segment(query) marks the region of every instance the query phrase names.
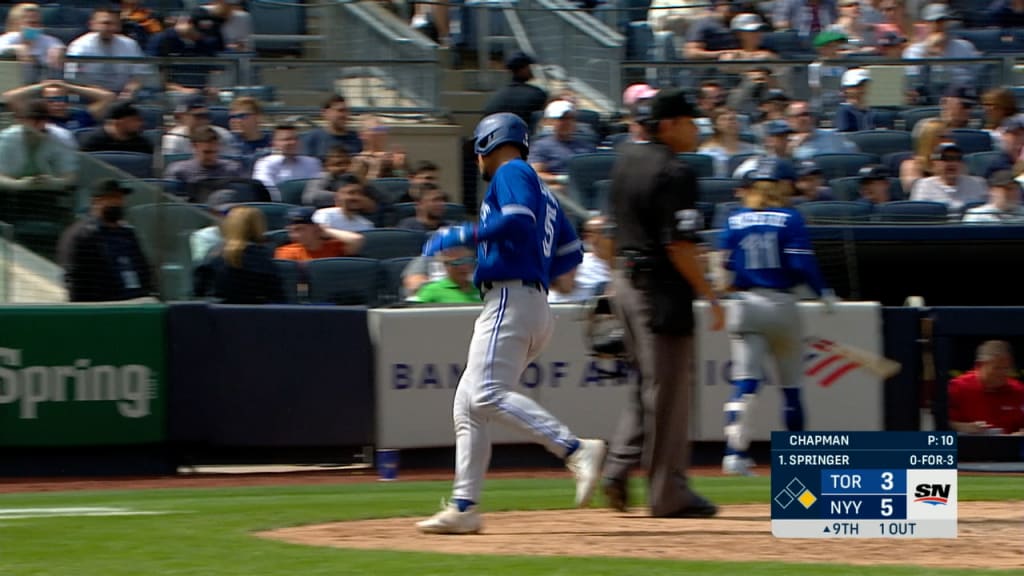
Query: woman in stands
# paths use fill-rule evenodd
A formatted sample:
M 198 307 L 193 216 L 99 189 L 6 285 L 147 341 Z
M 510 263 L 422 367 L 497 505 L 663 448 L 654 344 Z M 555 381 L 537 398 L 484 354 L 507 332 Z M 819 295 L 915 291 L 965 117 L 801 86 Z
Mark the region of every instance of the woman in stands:
M 719 107 L 712 111 L 711 118 L 713 133 L 711 137 L 699 147 L 698 153 L 712 157 L 714 164 L 714 177 L 730 177 L 728 167 L 730 158 L 737 155 L 744 154 L 760 153 L 760 149 L 753 144 L 740 140 L 740 127 L 737 115 L 733 110 L 725 107 Z
M 5 56 L 14 55 L 19 61 L 34 64 L 30 84 L 49 78 L 62 78 L 63 59 L 66 48 L 63 42 L 55 37 L 44 33 L 41 12 L 39 6 L 33 3 L 23 3 L 13 6 L 8 14 L 5 33 L 0 36 L 0 55 Z
M 211 297 L 228 304 L 249 304 L 284 303 L 285 297 L 281 277 L 274 263 L 271 250 L 263 244 L 266 222 L 262 212 L 253 207 L 239 206 L 231 209 L 222 224 L 223 246 L 213 252 L 206 262 L 197 268 L 195 275 L 195 295 L 199 297 Z
M 902 162 L 899 169 L 899 176 L 903 190 L 909 192 L 916 181 L 932 175 L 931 158 L 932 153 L 940 143 L 953 140 L 947 133 L 947 126 L 942 120 L 934 118 L 921 121 L 919 133 L 916 138 L 914 156 Z

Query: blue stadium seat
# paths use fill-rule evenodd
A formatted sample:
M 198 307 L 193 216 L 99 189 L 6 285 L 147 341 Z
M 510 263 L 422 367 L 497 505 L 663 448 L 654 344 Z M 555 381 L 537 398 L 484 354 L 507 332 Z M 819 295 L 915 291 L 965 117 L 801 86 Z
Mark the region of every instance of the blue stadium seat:
M 408 193 L 410 185 L 408 178 L 379 178 L 370 181 L 368 185 L 376 191 L 378 201 L 384 204 L 393 204 L 398 202 L 402 197 Z
M 851 201 L 813 201 L 800 203 L 796 209 L 803 215 L 808 224 L 817 225 L 824 225 L 850 223 L 867 223 L 872 210 L 871 205 L 865 202 Z
M 629 23 L 626 39 L 626 60 L 636 60 L 645 61 L 653 59 L 655 36 L 647 21 L 635 21 Z
M 306 8 L 300 4 L 290 3 L 272 3 L 255 1 L 250 3 L 248 9 L 252 19 L 253 33 L 257 35 L 301 35 L 306 34 Z M 301 56 L 303 49 L 302 43 L 289 40 L 261 39 L 255 42 L 254 50 L 261 55 L 290 55 Z
M 271 230 L 284 229 L 287 224 L 287 212 L 297 206 L 280 202 L 245 202 L 238 205 L 255 208 L 263 213 L 266 223 L 266 229 Z
M 742 180 L 731 178 L 700 178 L 698 182 L 698 200 L 702 202 L 707 202 L 713 204 L 734 201 L 736 200 L 736 189 L 742 184 Z
M 185 192 L 184 183 L 178 180 L 155 178 L 146 178 L 141 180 L 141 181 L 160 188 L 164 193 L 171 194 L 175 196 L 183 196 Z
M 992 137 L 990 133 L 984 130 L 964 129 L 953 129 L 951 133 L 954 140 L 960 147 L 965 155 L 980 152 L 992 151 Z
M 136 153 L 132 152 L 89 152 L 88 155 L 95 159 L 108 164 L 132 176 L 139 178 L 149 178 L 154 177 L 153 170 L 153 156 L 149 154 Z
M 299 261 L 279 259 L 275 259 L 274 263 L 281 277 L 285 298 L 285 304 L 295 304 L 299 303 L 298 285 L 303 275 Z
M 298 205 L 302 205 L 302 197 L 308 183 L 312 180 L 318 180 L 315 178 L 307 179 L 296 179 L 279 182 L 277 186 L 279 192 L 283 203 Z
M 1003 30 L 996 28 L 979 28 L 973 29 L 961 28 L 953 31 L 954 36 L 968 41 L 982 53 L 991 53 L 1000 51 L 1003 46 Z M 1008 36 L 1012 45 L 1012 34 Z
M 865 153 L 836 153 L 834 154 L 820 154 L 813 157 L 813 161 L 820 167 L 826 180 L 857 175 L 860 169 L 866 165 L 879 163 L 880 159 L 877 155 Z
M 881 160 L 881 164 L 887 168 L 893 176 L 898 175 L 903 162 L 912 158 L 914 155 L 914 151 L 906 151 L 904 152 L 897 152 L 884 155 Z
M 714 177 L 713 157 L 704 154 L 688 153 L 682 153 L 677 155 L 679 159 L 687 163 L 691 169 L 695 171 L 698 178 L 709 178 Z
M 367 258 L 345 258 L 326 258 L 310 260 L 306 265 L 306 273 L 309 284 L 308 298 L 311 303 L 320 304 L 353 305 L 373 306 L 378 302 L 380 282 L 381 266 L 378 260 Z
M 774 52 L 782 57 L 805 56 L 814 53 L 796 30 L 785 30 L 783 31 L 775 31 L 764 34 L 762 42 L 763 47 Z
M 875 117 L 874 122 L 876 129 L 885 129 L 892 130 L 896 129 L 897 120 L 903 109 L 902 107 L 871 107 Z
M 427 235 L 420 231 L 392 228 L 376 228 L 361 232 L 364 238 L 364 244 L 358 256 L 373 259 L 385 259 L 401 257 L 417 256 L 421 254 Z
M 402 273 L 414 257 L 402 257 L 400 258 L 393 258 L 381 261 L 382 271 L 382 279 L 381 304 L 388 304 L 404 300 L 406 296 L 402 281 Z
M 1010 159 L 1007 154 L 1001 151 L 986 151 L 986 152 L 965 153 L 964 159 L 969 174 L 977 177 L 988 178 L 995 170 L 1002 169 L 1012 169 L 1012 165 Z
M 919 223 L 926 224 L 945 223 L 949 221 L 948 207 L 944 203 L 927 201 L 894 201 L 886 203 L 877 206 L 874 215 L 874 220 L 881 223 L 897 223 L 901 224 L 908 223 Z
M 909 151 L 914 148 L 910 132 L 894 130 L 870 130 L 844 134 L 846 138 L 856 144 L 860 151 L 876 155 L 880 157 L 894 152 Z
M 264 235 L 265 241 L 272 251 L 283 245 L 291 243 L 288 231 L 284 229 L 279 229 L 275 230 L 268 230 Z
M 597 209 L 596 202 L 596 193 L 593 183 L 610 178 L 612 169 L 617 157 L 616 153 L 608 152 L 597 152 L 593 153 L 575 155 L 568 160 L 567 171 L 569 179 L 570 196 L 589 210 Z
M 849 201 L 857 200 L 860 196 L 860 178 L 856 176 L 833 179 L 828 183 L 836 200 Z M 903 200 L 905 196 L 899 178 L 895 177 L 889 177 L 890 187 L 889 191 L 891 200 Z
M 930 118 L 938 118 L 941 114 L 941 109 L 937 106 L 931 106 L 929 107 L 921 107 L 904 110 L 900 115 L 904 124 L 903 129 L 909 132 L 913 132 L 914 126 L 922 120 Z
M 137 108 L 143 121 L 143 129 L 148 130 L 162 128 L 164 125 L 164 111 L 163 107 L 150 105 L 136 105 Z

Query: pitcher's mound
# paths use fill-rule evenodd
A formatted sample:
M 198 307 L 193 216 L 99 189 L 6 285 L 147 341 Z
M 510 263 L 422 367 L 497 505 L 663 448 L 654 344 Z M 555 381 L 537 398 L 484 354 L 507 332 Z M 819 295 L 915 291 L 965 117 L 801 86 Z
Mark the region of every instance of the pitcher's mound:
M 1018 568 L 1024 565 L 1024 549 L 1019 544 L 1024 522 L 1024 502 L 960 502 L 959 538 L 943 540 L 841 539 L 802 540 L 776 539 L 771 535 L 768 505 L 740 505 L 723 507 L 718 517 L 711 519 L 655 519 L 638 513 L 622 514 L 600 509 L 484 513 L 484 533 L 477 535 L 455 536 L 422 535 L 415 530 L 414 523 L 421 518 L 396 518 L 346 522 L 288 528 L 257 534 L 291 543 L 357 549 L 377 549 L 468 554 L 628 557 L 685 560 L 806 562 L 869 565 L 882 564 L 964 568 Z

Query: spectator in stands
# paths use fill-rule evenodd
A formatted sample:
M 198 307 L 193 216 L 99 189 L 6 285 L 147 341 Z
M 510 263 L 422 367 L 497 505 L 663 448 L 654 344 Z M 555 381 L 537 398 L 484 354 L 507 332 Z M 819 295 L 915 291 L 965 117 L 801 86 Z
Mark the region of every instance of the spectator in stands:
M 342 183 L 335 194 L 335 206 L 331 207 L 318 209 L 313 216 L 313 221 L 327 228 L 353 232 L 358 232 L 374 228 L 373 222 L 363 216 L 362 211 L 367 203 L 365 185 L 360 181 L 351 179 Z
M 736 60 L 761 60 L 777 58 L 778 56 L 770 50 L 763 47 L 763 33 L 767 25 L 757 13 L 743 13 L 735 16 L 730 23 L 730 29 L 735 32 L 738 42 L 736 49 L 721 55 L 718 59 L 723 61 Z
M 1003 28 L 1019 28 L 1024 27 L 1024 0 L 994 0 L 989 6 L 987 12 L 989 20 L 989 26 Z
M 396 146 L 389 146 L 387 141 L 388 137 L 388 127 L 375 118 L 369 117 L 364 120 L 360 134 L 364 147 L 358 157 L 365 161 L 368 167 L 367 180 L 373 180 L 379 178 L 404 177 L 408 174 L 407 158 L 404 150 Z
M 531 67 L 536 61 L 526 53 L 518 52 L 510 56 L 505 62 L 506 68 L 510 71 L 512 80 L 510 84 L 495 93 L 484 106 L 483 112 L 484 116 L 496 113 L 507 112 L 515 114 L 525 121 L 529 128 L 530 134 L 534 133 L 535 125 L 534 113 L 544 110 L 548 97 L 543 89 L 528 83 L 534 78 Z
M 211 4 L 202 7 L 221 20 L 220 30 L 226 50 L 234 52 L 246 52 L 252 49 L 251 37 L 253 32 L 252 16 L 242 7 L 242 0 L 213 0 Z
M 1024 209 L 1021 205 L 1021 191 L 1020 184 L 1014 179 L 1012 171 L 1002 170 L 995 173 L 988 179 L 989 188 L 988 203 L 968 209 L 963 216 L 963 223 L 1004 223 L 1019 224 L 1024 223 Z
M 287 227 L 291 243 L 278 247 L 275 253 L 275 258 L 302 261 L 320 258 L 352 256 L 358 253 L 363 244 L 363 236 L 355 232 L 331 228 L 316 223 L 313 218 L 316 211 L 308 207 L 297 207 L 289 210 Z
M 31 98 L 41 97 L 47 104 L 51 123 L 71 131 L 81 128 L 91 127 L 97 125 L 97 119 L 101 119 L 110 103 L 116 98 L 113 93 L 101 88 L 71 84 L 59 79 L 49 79 L 36 84 L 23 86 L 9 90 L 2 95 L 6 103 L 22 101 Z M 70 97 L 73 93 L 80 101 L 88 102 L 88 108 L 84 109 L 70 106 Z
M 429 232 L 435 231 L 441 227 L 451 225 L 444 220 L 447 199 L 447 195 L 436 184 L 427 182 L 421 185 L 419 199 L 416 203 L 416 214 L 399 221 L 396 227 L 407 229 Z
M 262 106 L 256 98 L 244 96 L 233 100 L 229 108 L 229 123 L 235 147 L 243 157 L 251 159 L 270 152 L 272 145 L 272 134 L 268 131 L 262 129 L 263 113 Z
M 874 206 L 891 201 L 891 186 L 889 180 L 890 174 L 888 169 L 881 165 L 873 164 L 862 167 L 858 174 L 860 181 L 859 190 L 860 196 L 858 201 L 867 203 Z
M 1001 128 L 1004 122 L 1018 114 L 1018 108 L 1015 95 L 1010 89 L 1002 87 L 990 89 L 982 95 L 981 101 L 984 112 L 984 124 L 983 128 L 993 134 L 993 139 L 995 143 L 999 142 L 1001 135 Z
M 217 221 L 213 224 L 191 232 L 189 241 L 191 254 L 194 264 L 198 266 L 207 259 L 215 248 L 219 248 L 223 242 L 223 237 L 221 227 L 224 219 L 231 210 L 242 201 L 241 196 L 234 189 L 222 189 L 210 194 L 205 203 L 209 208 L 209 212 Z
M 724 107 L 715 110 L 711 115 L 713 130 L 712 136 L 699 147 L 698 153 L 710 156 L 714 162 L 714 177 L 729 177 L 728 169 L 730 159 L 736 155 L 756 153 L 760 151 L 758 147 L 750 143 L 742 141 L 739 133 L 740 127 L 736 112 Z
M 776 120 L 764 124 L 765 135 L 763 140 L 764 150 L 761 155 L 747 159 L 737 167 L 732 176 L 737 179 L 742 179 L 751 172 L 757 170 L 759 165 L 768 160 L 780 159 L 791 162 L 792 157 L 789 139 L 793 132 L 791 125 L 784 120 Z
M 133 229 L 122 222 L 124 214 L 124 197 L 132 191 L 112 178 L 97 182 L 93 190 L 89 215 L 73 224 L 62 235 L 58 250 L 58 261 L 64 269 L 64 279 L 71 302 L 90 302 L 126 300 L 148 296 L 154 292 L 153 277 L 147 260 Z
M 940 100 L 940 118 L 945 122 L 947 129 L 966 129 L 971 127 L 973 112 L 977 100 L 975 90 L 967 86 L 949 86 Z
M 679 38 L 683 38 L 692 24 L 709 15 L 709 10 L 704 7 L 709 3 L 705 0 L 652 0 L 647 13 L 647 22 L 653 33 L 668 32 Z M 717 3 L 711 1 L 712 7 Z
M 878 54 L 881 58 L 894 60 L 901 59 L 907 44 L 907 40 L 899 32 L 887 31 L 879 33 L 877 43 Z
M 439 255 L 439 259 L 443 265 L 446 273 L 444 278 L 422 284 L 410 301 L 425 303 L 478 303 L 482 301 L 479 289 L 473 284 L 473 276 L 476 265 L 476 252 L 460 246 L 444 251 Z
M 1004 120 L 999 131 L 999 145 L 994 149 L 1001 150 L 1006 153 L 1005 163 L 997 167 L 1014 169 L 1015 172 L 1020 173 L 1019 169 L 1021 161 L 1024 161 L 1024 116 L 1018 114 Z
M 730 24 L 736 14 L 733 2 L 726 0 L 714 0 L 712 14 L 698 20 L 689 27 L 684 45 L 683 54 L 686 59 L 717 60 L 730 58 L 735 50 L 739 48 L 739 39 L 735 30 L 730 28 Z
M 0 56 L 15 56 L 18 61 L 31 65 L 26 78 L 30 84 L 46 78 L 58 77 L 62 68 L 65 51 L 64 43 L 53 36 L 44 33 L 41 13 L 38 5 L 33 3 L 22 3 L 14 5 L 8 14 L 5 33 L 0 36 Z
M 904 0 L 881 0 L 880 9 L 884 20 L 876 26 L 876 31 L 880 38 L 884 33 L 893 33 L 898 36 L 916 42 L 923 41 L 928 34 L 930 26 L 926 23 L 916 23 L 904 4 Z
M 39 99 L 20 103 L 16 108 L 17 123 L 0 132 L 0 189 L 18 192 L 30 192 L 65 191 L 76 182 L 76 153 L 47 133 L 46 126 L 49 120 L 49 109 L 45 102 Z M 39 198 L 47 198 L 42 193 Z
M 220 158 L 221 135 L 211 126 L 206 125 L 195 128 L 191 133 L 190 138 L 193 154 L 192 158 L 172 163 L 166 168 L 164 178 L 181 181 L 186 184 L 197 184 L 205 180 L 232 180 L 245 178 L 244 172 L 239 162 Z
M 841 84 L 845 101 L 841 103 L 834 119 L 836 131 L 841 132 L 852 132 L 875 129 L 875 114 L 868 106 L 866 100 L 868 87 L 871 80 L 869 71 L 864 68 L 852 68 L 843 73 Z
M 584 223 L 581 238 L 584 248 L 584 255 L 582 261 L 575 270 L 571 291 L 559 291 L 560 283 L 553 283 L 548 295 L 548 303 L 578 303 L 585 302 L 604 292 L 611 281 L 610 266 L 615 257 L 613 241 L 609 232 L 610 223 L 605 216 L 594 216 Z
M 713 129 L 710 117 L 714 110 L 727 105 L 728 93 L 719 81 L 713 80 L 707 80 L 702 82 L 698 89 L 696 97 L 696 106 L 701 114 L 701 116 L 693 120 L 698 127 L 701 140 L 708 138 L 713 134 Z
M 323 170 L 316 179 L 308 182 L 303 194 L 302 201 L 303 205 L 321 208 L 334 206 L 336 192 L 341 185 L 352 180 L 361 181 L 363 180 L 351 171 L 353 162 L 346 149 L 340 146 L 336 146 L 330 150 L 325 160 Z
M 763 141 L 765 134 L 765 126 L 769 123 L 776 120 L 785 120 L 785 113 L 789 103 L 790 99 L 782 89 L 778 88 L 772 88 L 765 91 L 758 103 L 757 123 L 751 126 L 751 131 L 758 142 Z
M 166 67 L 167 77 L 165 88 L 168 92 L 187 94 L 197 94 L 207 89 L 207 79 L 210 69 L 209 64 L 189 64 L 186 59 L 196 57 L 214 57 L 224 49 L 223 39 L 219 32 L 219 22 L 215 17 L 204 10 L 196 10 L 193 14 L 178 17 L 170 27 L 150 38 L 147 51 L 151 56 L 180 59 L 180 61 Z
M 742 132 L 744 128 L 749 127 L 749 117 L 757 114 L 760 101 L 766 93 L 772 90 L 779 89 L 784 82 L 779 80 L 779 75 L 773 71 L 773 67 L 766 65 L 756 65 L 743 73 L 739 84 L 729 94 L 726 105 L 737 112 Z
M 773 23 L 776 30 L 795 30 L 803 38 L 812 38 L 836 22 L 837 16 L 835 0 L 775 0 L 773 11 Z
M 90 131 L 83 141 L 81 147 L 83 151 L 90 152 L 117 151 L 150 154 L 154 152 L 152 143 L 143 136 L 143 120 L 138 109 L 130 101 L 121 101 L 113 104 L 108 110 L 106 119 L 103 125 Z
M 815 35 L 813 42 L 818 58 L 808 66 L 808 85 L 811 89 L 813 108 L 819 111 L 831 111 L 836 109 L 841 101 L 840 88 L 842 75 L 846 72 L 848 67 L 827 62 L 843 57 L 841 53 L 847 44 L 847 37 L 839 31 L 833 30 L 827 30 Z
M 795 206 L 806 202 L 834 200 L 831 188 L 825 184 L 823 173 L 820 167 L 813 160 L 806 160 L 798 163 L 796 167 L 796 179 L 793 193 L 790 199 L 790 204 Z
M 225 304 L 253 304 L 282 303 L 286 300 L 281 276 L 274 262 L 271 250 L 263 243 L 266 230 L 266 221 L 262 212 L 254 207 L 239 206 L 230 210 L 222 224 L 224 239 L 223 245 L 215 250 L 195 271 L 194 294 L 201 298 L 212 297 Z
M 858 152 L 857 146 L 838 133 L 825 131 L 815 127 L 815 120 L 807 101 L 795 101 L 788 106 L 787 117 L 794 133 L 789 140 L 793 157 L 798 160 L 811 159 L 816 155 L 830 153 L 843 153 Z
M 343 96 L 335 94 L 326 99 L 322 106 L 321 114 L 325 122 L 324 126 L 305 133 L 301 138 L 303 154 L 323 159 L 331 148 L 338 146 L 344 147 L 350 155 L 359 154 L 363 149 L 363 144 L 358 135 L 348 128 L 349 108 L 346 100 Z
M 932 156 L 936 176 L 923 178 L 914 183 L 910 196 L 910 200 L 940 202 L 946 204 L 951 213 L 959 211 L 968 203 L 987 200 L 988 194 L 986 182 L 980 178 L 965 174 L 962 149 L 954 143 L 945 143 L 938 146 Z
M 253 170 L 253 179 L 261 181 L 267 187 L 273 201 L 281 201 L 281 194 L 277 187 L 277 183 L 289 180 L 316 178 L 322 171 L 321 161 L 311 156 L 298 155 L 299 148 L 298 131 L 295 125 L 287 124 L 282 124 L 275 127 L 273 141 L 275 153 L 263 157 L 256 161 Z
M 940 143 L 951 140 L 947 131 L 945 122 L 937 118 L 931 118 L 918 122 L 914 129 L 915 153 L 913 157 L 902 162 L 900 166 L 900 174 L 901 186 L 904 191 L 909 191 L 918 180 L 933 175 L 932 166 L 932 153 Z
M 1008 376 L 1014 371 L 1012 352 L 1008 343 L 1001 341 L 987 341 L 980 345 L 977 351 L 974 369 L 951 380 L 948 386 L 948 417 L 951 428 L 962 434 L 1021 434 L 1024 429 L 1024 384 Z
M 571 157 L 580 154 L 595 152 L 596 148 L 593 143 L 579 138 L 575 135 L 576 123 L 576 110 L 572 103 L 564 100 L 557 100 L 550 103 L 545 109 L 544 116 L 547 123 L 551 125 L 553 133 L 540 138 L 530 147 L 529 162 L 548 186 L 560 189 L 568 182 L 568 163 Z
M 101 8 L 94 11 L 89 24 L 91 31 L 70 42 L 67 51 L 68 56 L 114 57 L 119 58 L 143 58 L 144 54 L 138 43 L 133 39 L 120 33 L 121 24 L 118 11 L 107 8 Z M 76 82 L 102 88 L 122 99 L 133 99 L 142 85 L 141 81 L 150 71 L 146 65 L 127 62 L 69 62 L 65 68 L 65 77 Z
M 930 23 L 931 31 L 925 40 L 913 44 L 906 48 L 903 55 L 904 59 L 938 58 L 976 58 L 981 55 L 970 42 L 950 35 L 946 28 L 947 22 L 953 20 L 953 15 L 947 5 L 934 3 L 924 7 L 923 20 Z M 906 70 L 909 86 L 920 102 L 934 101 L 934 96 L 943 92 L 949 85 L 960 86 L 970 86 L 974 84 L 976 75 L 971 66 L 960 64 L 946 66 L 942 65 L 910 66 Z
M 236 154 L 233 143 L 234 139 L 229 131 L 219 126 L 210 125 L 210 114 L 205 98 L 200 95 L 191 95 L 178 105 L 175 110 L 175 116 L 178 124 L 173 127 L 162 137 L 161 150 L 164 155 L 193 153 L 192 135 L 202 128 L 208 128 L 217 134 L 218 142 L 223 145 L 225 154 Z
M 639 103 L 646 101 L 655 95 L 657 90 L 646 84 L 639 83 L 630 86 L 623 92 L 623 104 L 627 111 L 628 111 L 624 119 L 627 126 L 628 135 L 628 141 L 635 142 L 645 142 L 649 140 L 649 136 L 637 114 L 637 107 Z
M 146 45 L 149 38 L 163 30 L 163 25 L 158 17 L 150 10 L 144 6 L 140 0 L 120 0 L 120 17 L 122 28 L 126 34 L 134 39 L 142 46 Z
M 875 27 L 867 22 L 863 17 L 862 6 L 862 0 L 838 0 L 838 7 L 839 15 L 835 22 L 828 28 L 843 34 L 847 39 L 847 45 L 844 51 L 848 54 L 868 54 L 875 53 L 877 41 Z

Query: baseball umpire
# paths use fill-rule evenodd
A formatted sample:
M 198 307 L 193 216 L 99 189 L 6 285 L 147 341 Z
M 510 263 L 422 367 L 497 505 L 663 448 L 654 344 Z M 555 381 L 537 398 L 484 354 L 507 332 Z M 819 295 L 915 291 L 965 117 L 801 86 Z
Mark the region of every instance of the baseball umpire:
M 698 113 L 681 90 L 663 89 L 638 109 L 652 140 L 648 142 L 632 143 L 623 148 L 612 172 L 611 211 L 616 224 L 615 239 L 617 254 L 613 280 L 616 311 L 624 325 L 627 350 L 640 375 L 640 384 L 625 410 L 610 448 L 603 475 L 603 489 L 612 507 L 624 511 L 628 505 L 627 482 L 628 470 L 640 460 L 648 472 L 650 513 L 656 517 L 708 517 L 717 514 L 717 507 L 691 489 L 686 475 L 690 457 L 689 414 L 694 378 L 695 349 L 693 299 L 701 295 L 711 302 L 712 330 L 723 329 L 724 311 L 707 281 L 699 258 L 698 235 L 703 219 L 696 208 L 697 180 L 695 172 L 676 154 L 695 150 L 699 133 L 693 119 Z

